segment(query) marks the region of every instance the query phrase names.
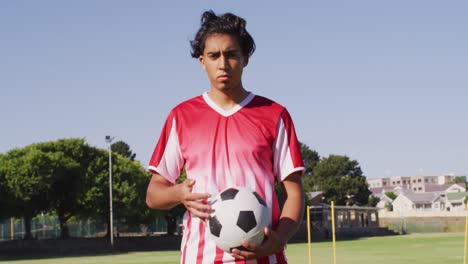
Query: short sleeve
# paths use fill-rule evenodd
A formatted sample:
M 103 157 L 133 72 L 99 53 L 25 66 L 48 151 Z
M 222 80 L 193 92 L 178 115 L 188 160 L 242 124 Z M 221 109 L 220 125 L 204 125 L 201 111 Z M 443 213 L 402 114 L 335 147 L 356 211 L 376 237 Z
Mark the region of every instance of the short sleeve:
M 158 142 L 154 150 L 149 163 L 149 170 L 156 172 L 172 183 L 175 183 L 179 177 L 184 164 L 184 161 L 180 146 L 179 139 L 177 132 L 177 121 L 175 115 L 171 111 L 166 121 L 163 128 Z
M 301 154 L 300 149 L 293 122 L 287 110 L 285 108 L 281 114 L 277 126 L 277 131 L 273 151 L 273 169 L 276 177 L 279 182 L 283 181 L 289 175 L 297 171 L 304 171 L 304 165 Z

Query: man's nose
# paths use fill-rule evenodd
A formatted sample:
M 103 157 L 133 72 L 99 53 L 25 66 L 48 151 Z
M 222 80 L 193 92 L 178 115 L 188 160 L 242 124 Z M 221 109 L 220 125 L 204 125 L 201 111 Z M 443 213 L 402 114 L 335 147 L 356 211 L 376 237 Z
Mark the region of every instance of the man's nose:
M 228 66 L 227 57 L 223 55 L 222 54 L 219 58 L 218 64 L 218 68 L 222 70 L 226 69 Z

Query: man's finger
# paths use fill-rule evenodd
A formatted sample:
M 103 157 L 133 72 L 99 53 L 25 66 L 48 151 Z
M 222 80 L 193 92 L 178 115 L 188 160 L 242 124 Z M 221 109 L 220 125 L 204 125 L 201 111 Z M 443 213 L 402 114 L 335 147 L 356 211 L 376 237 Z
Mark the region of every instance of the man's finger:
M 203 213 L 197 212 L 192 212 L 192 215 L 199 218 L 204 222 L 208 219 L 209 219 L 209 215 Z
M 190 200 L 200 200 L 207 199 L 211 197 L 211 195 L 206 193 L 191 193 L 187 195 L 187 198 Z
M 256 244 L 248 241 L 243 240 L 245 241 L 242 242 L 242 246 L 249 250 L 250 251 L 255 252 L 259 249 L 259 245 Z
M 270 247 L 272 246 L 276 248 L 283 248 L 285 247 L 285 243 L 281 240 L 278 234 L 273 230 L 267 227 L 265 227 L 264 230 L 265 236 L 268 238 L 265 243 L 264 245 L 266 248 L 268 243 L 268 247 Z
M 211 206 L 195 201 L 190 201 L 186 203 L 187 206 L 195 209 L 201 211 L 205 211 L 210 212 L 211 210 Z
M 188 209 L 191 213 L 191 214 L 204 220 L 208 219 L 210 216 L 211 215 L 202 211 L 200 211 L 194 208 L 188 208 Z
M 269 239 L 273 239 L 278 240 L 279 238 L 278 234 L 274 231 L 272 231 L 269 227 L 265 227 L 264 230 L 264 232 L 265 236 L 269 238 Z
M 238 249 L 233 249 L 231 252 L 231 256 L 237 259 L 251 259 L 256 258 L 256 254 L 248 251 L 242 251 Z
M 183 182 L 185 183 L 190 187 L 192 187 L 195 183 L 196 181 L 193 179 L 187 179 Z

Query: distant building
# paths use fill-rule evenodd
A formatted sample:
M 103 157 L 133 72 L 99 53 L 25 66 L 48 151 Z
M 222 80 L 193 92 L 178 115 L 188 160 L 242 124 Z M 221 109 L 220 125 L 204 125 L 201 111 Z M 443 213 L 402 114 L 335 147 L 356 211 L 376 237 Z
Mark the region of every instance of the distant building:
M 375 197 L 379 198 L 379 201 L 376 205 L 376 207 L 380 210 L 389 210 L 391 205 L 393 202 L 393 200 L 386 195 L 384 194 L 386 193 L 379 193 L 381 194 L 376 194 Z
M 464 211 L 465 209 L 465 200 L 468 195 L 468 192 L 464 191 L 466 192 L 457 192 L 447 193 L 447 197 L 446 195 L 447 201 L 447 206 L 448 210 L 453 211 Z
M 444 185 L 453 184 L 456 178 L 461 176 L 447 175 L 443 175 L 439 176 L 398 176 L 382 178 L 372 179 L 366 179 L 370 190 L 374 193 L 379 192 L 380 188 L 388 190 L 392 190 L 396 187 L 401 187 L 401 189 L 410 189 L 415 192 L 418 193 L 432 192 L 432 190 L 426 190 L 426 188 L 433 189 L 437 185 Z
M 445 210 L 446 203 L 445 194 L 431 193 L 415 193 L 411 191 L 400 193 L 396 199 L 392 202 L 393 211 L 402 213 L 406 213 L 410 211 L 418 210 L 435 211 L 441 211 Z
M 464 200 L 467 195 L 465 183 L 454 183 L 457 178 L 466 176 L 440 175 L 442 176 L 409 176 L 405 177 L 401 176 L 391 177 L 376 179 L 368 179 L 369 190 L 371 191 L 371 195 L 380 199 L 379 203 L 375 206 L 381 211 L 391 211 L 403 213 L 422 211 L 428 212 L 443 211 L 460 211 L 465 210 Z M 393 200 L 386 195 L 389 192 L 394 193 L 397 197 Z
M 309 204 L 310 205 L 320 205 L 323 201 L 323 191 L 316 191 L 312 192 L 307 192 L 306 195 L 307 200 L 308 198 Z

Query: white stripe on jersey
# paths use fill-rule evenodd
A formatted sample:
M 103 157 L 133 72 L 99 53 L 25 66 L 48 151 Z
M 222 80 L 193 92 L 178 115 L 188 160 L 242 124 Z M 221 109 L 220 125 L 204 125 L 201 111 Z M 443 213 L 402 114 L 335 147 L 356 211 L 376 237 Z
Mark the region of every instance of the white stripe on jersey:
M 265 195 L 268 212 L 269 216 L 270 214 L 270 219 L 273 219 L 272 212 L 272 198 L 274 190 L 273 191 L 274 187 L 272 186 L 271 185 L 269 179 L 265 178 Z M 274 254 L 269 256 L 269 263 L 276 263 L 276 255 Z M 271 229 L 272 227 L 273 226 L 268 227 Z
M 209 231 L 209 226 L 206 226 L 205 237 L 205 244 L 203 252 L 203 263 L 213 263 L 215 259 L 216 255 L 216 246 L 214 240 L 209 238 L 211 235 Z
M 188 242 L 187 240 L 187 247 L 186 258 L 185 263 L 187 264 L 196 262 L 197 258 L 198 248 L 198 244 L 200 239 L 198 230 L 200 222 L 200 218 L 196 217 L 192 215 L 191 224 L 191 231 L 190 237 Z
M 153 170 L 157 172 L 171 182 L 175 183 L 179 177 L 183 166 L 183 158 L 176 129 L 176 121 L 174 117 L 173 119 L 169 137 L 168 138 L 164 153 L 157 167 L 149 166 L 149 169 Z
M 184 249 L 185 251 L 187 250 L 185 245 L 187 244 L 187 234 L 189 233 L 189 229 L 187 228 L 188 224 L 188 220 L 189 216 L 188 212 L 185 212 L 183 218 L 183 236 L 182 238 L 180 251 L 182 255 L 181 254 L 180 263 L 182 264 L 184 259 L 183 257 Z
M 273 193 L 272 195 L 273 189 L 272 191 L 273 187 L 270 183 L 268 179 L 265 179 L 265 197 L 268 213 L 269 216 L 270 214 L 270 218 L 273 219 L 272 212 L 272 199 Z
M 304 170 L 304 167 L 295 167 L 292 158 L 289 145 L 287 132 L 282 118 L 281 117 L 278 123 L 277 134 L 276 140 L 274 144 L 273 155 L 273 162 L 274 160 L 273 166 L 274 174 L 279 182 L 283 181 L 287 176 L 296 171 Z
M 251 171 L 246 171 L 244 176 L 245 178 L 243 179 L 247 181 L 245 182 L 246 186 L 253 190 L 253 191 L 257 191 L 258 188 L 257 187 L 256 179 L 254 173 Z M 265 178 L 267 178 L 266 176 Z
M 270 255 L 269 258 L 269 263 L 273 263 L 276 264 L 277 263 L 276 254 L 272 254 L 274 255 Z

